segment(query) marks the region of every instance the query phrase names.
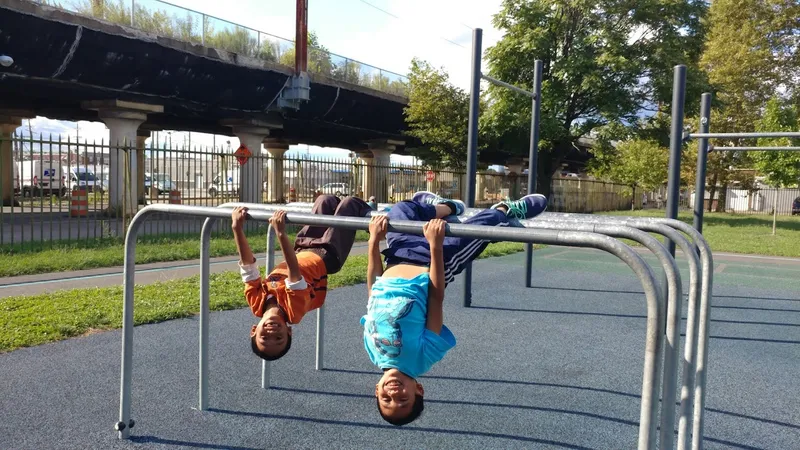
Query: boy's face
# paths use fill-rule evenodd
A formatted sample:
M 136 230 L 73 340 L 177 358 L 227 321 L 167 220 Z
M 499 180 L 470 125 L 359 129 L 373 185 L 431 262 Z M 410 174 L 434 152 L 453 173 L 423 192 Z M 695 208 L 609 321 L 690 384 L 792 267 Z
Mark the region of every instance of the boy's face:
M 395 369 L 389 369 L 384 372 L 375 389 L 375 394 L 378 400 L 379 407 L 384 415 L 391 418 L 408 416 L 413 408 L 416 394 L 424 395 L 423 386 L 412 378 Z
M 292 333 L 291 327 L 287 326 L 286 320 L 278 306 L 267 309 L 258 324 L 252 326 L 250 334 L 251 337 L 255 336 L 256 345 L 260 351 L 264 352 L 270 355 L 277 355 L 284 349 L 287 344 L 288 338 Z

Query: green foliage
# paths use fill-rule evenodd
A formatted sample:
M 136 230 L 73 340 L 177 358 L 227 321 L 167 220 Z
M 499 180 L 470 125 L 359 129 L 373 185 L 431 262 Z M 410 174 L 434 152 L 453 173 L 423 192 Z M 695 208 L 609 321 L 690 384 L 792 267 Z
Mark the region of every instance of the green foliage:
M 494 25 L 505 33 L 504 37 L 485 53 L 492 77 L 529 89 L 532 87 L 534 59 L 543 60 L 541 138 L 539 168 L 540 190 L 546 189 L 550 177 L 567 154 L 573 151 L 575 141 L 607 124 L 616 123 L 637 128 L 637 112 L 651 104 L 665 109 L 671 98 L 672 67 L 676 64 L 696 65 L 705 31 L 700 20 L 706 9 L 705 3 L 698 0 L 684 1 L 650 0 L 632 3 L 624 1 L 503 0 L 500 12 L 494 18 Z M 489 88 L 490 106 L 486 121 L 495 133 L 499 151 L 515 154 L 525 154 L 530 131 L 531 100 L 495 86 Z M 699 95 L 702 85 L 701 76 L 691 78 L 688 101 Z
M 412 62 L 409 78 L 409 102 L 404 111 L 409 129 L 408 133 L 421 141 L 424 147 L 415 152 L 417 156 L 428 164 L 437 162 L 452 167 L 461 168 L 465 166 L 467 141 L 469 102 L 469 94 L 463 90 L 450 84 L 448 74 L 442 70 L 437 70 L 426 62 L 415 58 Z
M 669 150 L 661 146 L 656 142 L 636 139 L 620 142 L 616 147 L 616 158 L 605 170 L 606 177 L 612 181 L 634 187 L 639 187 L 647 191 L 651 191 L 664 184 L 667 180 L 667 172 L 669 156 Z
M 756 152 L 753 156 L 756 167 L 765 177 L 766 184 L 777 187 L 796 187 L 800 181 L 800 152 L 780 152 L 768 151 L 766 152 Z M 796 131 L 800 128 L 797 107 L 775 97 L 768 102 L 762 119 L 757 122 L 757 131 L 771 131 L 775 132 L 788 131 Z M 800 139 L 778 138 L 780 139 L 758 139 L 758 146 L 800 146 Z

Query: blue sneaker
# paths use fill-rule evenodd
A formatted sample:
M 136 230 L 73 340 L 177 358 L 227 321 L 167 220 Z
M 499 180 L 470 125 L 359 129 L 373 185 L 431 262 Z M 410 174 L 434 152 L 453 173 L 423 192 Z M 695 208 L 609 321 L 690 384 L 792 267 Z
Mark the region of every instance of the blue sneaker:
M 490 208 L 495 209 L 500 206 L 504 206 L 508 209 L 506 213 L 507 217 L 520 220 L 533 218 L 546 210 L 547 204 L 547 198 L 541 194 L 529 194 L 516 201 L 505 201 L 495 204 Z
M 446 204 L 452 207 L 456 212 L 455 216 L 461 215 L 465 212 L 466 206 L 461 200 L 447 199 L 427 191 L 419 191 L 413 195 L 412 200 L 419 203 L 436 205 L 437 204 Z

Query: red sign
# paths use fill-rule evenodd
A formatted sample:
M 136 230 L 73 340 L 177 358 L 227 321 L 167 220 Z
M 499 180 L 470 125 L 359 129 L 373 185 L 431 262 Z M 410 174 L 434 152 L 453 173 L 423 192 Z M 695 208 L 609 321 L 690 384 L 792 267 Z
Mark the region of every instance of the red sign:
M 427 182 L 431 182 L 434 181 L 435 177 L 435 172 L 433 171 L 427 171 L 426 174 L 426 180 Z
M 248 149 L 244 144 L 241 144 L 239 148 L 234 152 L 234 155 L 241 166 L 245 165 L 250 157 L 252 156 L 251 152 Z

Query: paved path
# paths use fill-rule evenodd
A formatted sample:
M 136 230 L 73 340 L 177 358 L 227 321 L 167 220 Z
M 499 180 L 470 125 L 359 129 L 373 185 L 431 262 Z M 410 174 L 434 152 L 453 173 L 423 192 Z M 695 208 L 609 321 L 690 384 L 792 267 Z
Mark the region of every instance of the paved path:
M 99 287 L 118 286 L 123 283 L 123 266 L 74 271 L 0 278 L 0 298 L 23 295 L 36 295 L 58 290 Z M 191 277 L 199 274 L 201 260 L 197 260 L 165 262 L 148 264 L 140 264 L 136 266 L 136 284 L 148 284 L 161 281 Z M 238 271 L 237 256 L 211 258 L 210 267 L 211 274 L 229 271 Z M 367 250 L 367 242 L 356 242 L 353 247 L 351 255 L 364 254 Z M 255 255 L 261 264 L 265 263 L 265 253 Z M 276 252 L 277 262 L 283 261 L 280 251 Z
M 132 416 L 136 421 L 131 441 L 119 442 L 111 426 L 117 421 L 119 402 L 120 331 L 104 332 L 0 355 L 0 449 L 198 449 L 320 448 L 331 449 L 418 448 L 473 449 L 635 449 L 639 417 L 645 313 L 641 287 L 629 269 L 608 255 L 552 248 L 536 259 L 535 289 L 522 289 L 522 254 L 475 262 L 473 308 L 460 307 L 461 277 L 447 289 L 444 320 L 456 335 L 458 345 L 420 381 L 425 385 L 425 413 L 416 423 L 398 429 L 382 421 L 375 411 L 374 384 L 380 376 L 364 352 L 358 319 L 365 311 L 365 286 L 359 285 L 330 291 L 326 308 L 325 371 L 313 371 L 315 317 L 309 316 L 296 326 L 292 351 L 272 367 L 272 390 L 260 390 L 260 365 L 245 341 L 253 317 L 247 309 L 213 313 L 210 322 L 210 411 L 197 412 L 197 318 L 189 318 L 135 327 Z M 743 273 L 729 265 L 716 278 L 711 322 L 705 443 L 707 449 L 796 449 L 800 430 L 800 380 L 800 285 L 793 266 L 771 275 Z

